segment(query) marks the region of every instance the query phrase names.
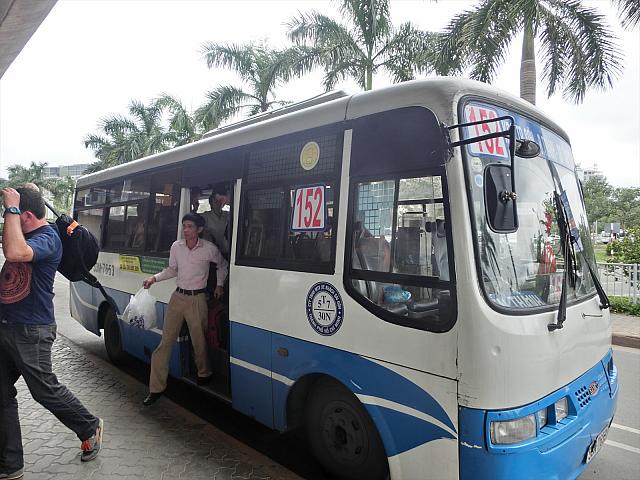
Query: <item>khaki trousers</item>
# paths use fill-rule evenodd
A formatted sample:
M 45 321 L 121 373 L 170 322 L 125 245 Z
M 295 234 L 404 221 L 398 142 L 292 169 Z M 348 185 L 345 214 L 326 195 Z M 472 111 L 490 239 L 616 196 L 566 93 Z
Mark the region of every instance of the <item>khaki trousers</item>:
M 207 377 L 213 372 L 209 369 L 207 348 L 205 338 L 205 329 L 207 324 L 208 308 L 205 294 L 203 293 L 192 296 L 174 292 L 170 299 L 165 317 L 161 342 L 152 354 L 149 392 L 154 393 L 163 392 L 167 387 L 168 366 L 172 348 L 179 335 L 183 320 L 186 320 L 193 347 L 195 361 L 199 377 Z

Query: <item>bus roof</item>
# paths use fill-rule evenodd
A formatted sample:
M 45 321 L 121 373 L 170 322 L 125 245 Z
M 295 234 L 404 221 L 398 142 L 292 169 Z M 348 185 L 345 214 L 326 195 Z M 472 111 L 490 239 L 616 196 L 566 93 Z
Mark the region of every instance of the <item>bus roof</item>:
M 457 105 L 460 99 L 466 96 L 476 96 L 517 111 L 552 129 L 568 142 L 568 137 L 562 128 L 534 106 L 507 92 L 477 81 L 455 77 L 436 77 L 427 79 L 410 81 L 375 90 L 348 95 L 343 92 L 332 92 L 271 112 L 208 132 L 201 140 L 133 161 L 80 177 L 77 181 L 78 188 L 106 182 L 112 179 L 182 162 L 194 158 L 296 132 L 353 119 L 383 111 L 410 106 L 424 106 L 434 112 L 440 122 L 450 125 L 459 123 Z

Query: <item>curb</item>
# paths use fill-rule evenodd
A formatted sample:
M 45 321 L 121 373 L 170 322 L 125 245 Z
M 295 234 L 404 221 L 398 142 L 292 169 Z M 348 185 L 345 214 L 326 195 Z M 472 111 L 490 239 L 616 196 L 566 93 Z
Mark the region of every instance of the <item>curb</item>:
M 614 334 L 612 337 L 612 344 L 615 345 L 620 346 L 640 349 L 640 337 L 635 336 L 617 335 Z

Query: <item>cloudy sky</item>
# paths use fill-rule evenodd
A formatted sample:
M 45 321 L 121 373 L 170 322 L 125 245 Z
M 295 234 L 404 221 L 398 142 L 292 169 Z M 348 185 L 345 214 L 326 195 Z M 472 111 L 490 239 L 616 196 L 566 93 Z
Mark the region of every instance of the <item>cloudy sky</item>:
M 309 0 L 161 1 L 101 1 L 59 0 L 48 17 L 0 81 L 0 175 L 6 176 L 6 166 L 14 164 L 28 165 L 30 161 L 48 162 L 50 166 L 92 162 L 93 154 L 82 145 L 87 133 L 96 133 L 100 117 L 124 112 L 131 98 L 147 102 L 163 92 L 176 96 L 191 110 L 204 103 L 206 92 L 221 84 L 239 82 L 232 72 L 208 69 L 198 50 L 205 41 L 242 43 L 265 40 L 273 47 L 286 45 L 284 22 L 300 11 L 317 10 L 338 16 L 334 2 Z M 559 96 L 546 100 L 543 86 L 538 85 L 538 106 L 564 127 L 572 141 L 576 161 L 586 167 L 598 166 L 614 186 L 640 186 L 640 31 L 625 32 L 617 26 L 615 13 L 608 0 L 584 2 L 608 15 L 625 55 L 625 70 L 610 92 L 588 92 L 585 103 L 577 106 L 566 102 Z M 395 24 L 410 20 L 422 29 L 437 30 L 442 29 L 453 15 L 476 3 L 467 1 L 441 0 L 436 3 L 425 0 L 392 0 L 392 18 Z M 320 74 L 289 83 L 280 93 L 280 98 L 296 101 L 321 93 Z M 502 69 L 496 85 L 518 96 L 520 39 L 513 44 L 511 57 Z M 386 79 L 378 77 L 374 79 L 374 88 L 388 84 Z M 356 92 L 357 85 L 346 83 L 337 87 Z

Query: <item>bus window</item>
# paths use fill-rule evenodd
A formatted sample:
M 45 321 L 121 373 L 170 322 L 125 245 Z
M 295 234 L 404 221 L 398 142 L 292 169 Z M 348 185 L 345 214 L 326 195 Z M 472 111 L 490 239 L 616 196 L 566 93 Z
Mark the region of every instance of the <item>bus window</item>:
M 100 244 L 101 243 L 103 208 L 97 208 L 91 209 L 81 210 L 77 211 L 76 220 L 93 234 Z
M 447 244 L 448 234 L 444 208 L 441 176 L 431 176 L 363 182 L 357 184 L 352 224 L 351 272 L 350 292 L 362 303 L 385 318 L 402 317 L 405 324 L 445 320 L 441 300 L 450 296 L 449 285 L 449 254 Z
M 126 206 L 115 206 L 108 209 L 106 229 L 105 247 L 108 249 L 124 249 L 126 244 L 125 226 L 126 214 Z
M 245 208 L 244 249 L 243 254 L 248 257 L 271 259 L 277 259 L 280 253 L 280 239 L 283 209 L 286 205 L 283 201 L 284 192 L 280 188 L 251 191 L 247 196 L 247 203 Z
M 334 222 L 336 213 L 334 204 L 337 200 L 340 170 L 341 138 L 342 132 L 320 133 L 310 131 L 275 140 L 268 148 L 255 150 L 249 154 L 247 169 L 243 183 L 243 192 L 237 254 L 239 264 L 284 270 L 307 271 L 326 273 L 333 271 L 335 254 Z
M 149 198 L 150 192 L 150 178 L 148 177 L 136 178 L 126 178 L 110 186 L 108 195 L 110 203 L 116 203 Z
M 131 249 L 136 250 L 140 250 L 144 248 L 145 232 L 146 222 L 144 204 L 134 204 L 126 206 L 126 211 L 125 232 L 126 246 Z
M 178 228 L 180 186 L 173 183 L 157 183 L 154 181 L 152 192 L 153 198 L 152 209 L 146 234 L 147 235 L 146 250 L 151 253 L 159 253 L 165 255 L 170 251 L 170 247 L 177 238 Z
M 74 207 L 76 209 L 99 205 L 103 205 L 106 203 L 107 193 L 107 188 L 103 187 L 93 187 L 91 188 L 78 191 L 75 198 Z
M 303 231 L 293 230 L 289 227 L 287 246 L 285 250 L 285 258 L 328 263 L 331 259 L 331 253 L 333 234 L 333 225 L 334 203 L 333 195 L 334 189 L 331 184 L 324 187 L 324 195 L 322 208 L 325 212 L 322 218 L 315 217 L 316 222 L 324 224 L 319 229 Z M 295 197 L 297 189 L 290 189 L 291 207 L 295 210 Z M 316 211 L 319 209 L 316 201 Z

